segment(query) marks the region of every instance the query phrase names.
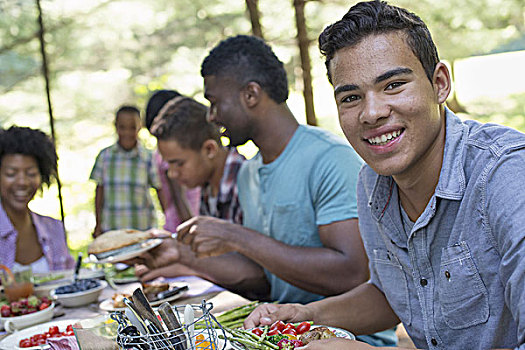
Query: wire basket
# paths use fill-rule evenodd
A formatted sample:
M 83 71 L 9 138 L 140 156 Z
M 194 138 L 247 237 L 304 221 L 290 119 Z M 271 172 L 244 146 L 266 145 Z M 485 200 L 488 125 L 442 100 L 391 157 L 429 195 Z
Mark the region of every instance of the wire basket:
M 171 306 L 181 326 L 180 328 L 169 331 L 151 332 L 144 334 L 140 333 L 126 318 L 122 312 L 113 312 L 111 317 L 119 322 L 119 326 L 116 340 L 120 349 L 125 350 L 217 350 L 224 350 L 226 346 L 226 340 L 219 340 L 219 334 L 222 334 L 222 339 L 226 339 L 226 333 L 222 327 L 210 312 L 213 307 L 212 303 L 203 300 L 201 305 L 191 305 L 195 314 L 195 321 L 189 324 L 185 324 L 183 316 L 186 305 Z M 193 327 L 193 332 L 189 331 Z

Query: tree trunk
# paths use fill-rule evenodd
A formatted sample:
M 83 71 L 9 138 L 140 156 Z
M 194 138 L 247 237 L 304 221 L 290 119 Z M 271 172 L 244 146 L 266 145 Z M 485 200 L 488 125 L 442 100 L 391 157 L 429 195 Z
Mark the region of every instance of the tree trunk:
M 250 18 L 252 26 L 252 31 L 253 35 L 258 37 L 262 39 L 264 39 L 260 22 L 260 13 L 258 7 L 258 0 L 246 0 L 246 4 L 247 8 Z
M 312 83 L 311 70 L 311 65 L 309 53 L 310 42 L 308 38 L 306 27 L 306 23 L 304 11 L 306 0 L 294 0 L 293 3 L 295 11 L 295 15 L 297 32 L 297 37 L 301 61 L 303 84 L 303 94 L 305 102 L 306 122 L 310 125 L 317 125 L 317 122 L 314 107 Z
M 40 0 L 36 0 L 36 5 L 38 12 L 38 18 L 37 18 L 39 30 L 38 32 L 38 36 L 40 44 L 40 48 L 42 59 L 42 74 L 44 79 L 47 101 L 48 110 L 52 141 L 56 148 L 56 137 L 55 133 L 53 112 L 50 91 L 50 82 L 48 65 L 44 38 L 45 34 L 45 29 L 43 21 L 42 9 L 41 7 Z M 58 195 L 60 206 L 60 212 L 63 225 L 65 216 L 62 195 L 60 177 L 59 179 L 58 168 L 56 176 L 58 191 Z

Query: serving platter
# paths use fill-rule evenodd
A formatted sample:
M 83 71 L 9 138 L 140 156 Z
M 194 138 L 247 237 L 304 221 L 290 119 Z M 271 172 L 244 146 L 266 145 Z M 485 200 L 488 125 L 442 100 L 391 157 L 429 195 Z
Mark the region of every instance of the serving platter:
M 130 246 L 122 248 L 117 249 L 112 251 L 104 252 L 103 255 L 98 254 L 98 258 L 95 254 L 90 254 L 89 258 L 90 262 L 98 264 L 115 263 L 127 260 L 133 258 L 154 248 L 158 246 L 162 242 L 162 238 L 153 238 L 140 243 L 134 244 Z
M 50 349 L 50 345 L 43 345 L 35 347 L 25 348 L 21 348 L 18 346 L 20 341 L 25 338 L 28 338 L 35 334 L 42 333 L 48 331 L 50 326 L 58 326 L 60 330 L 61 330 L 67 327 L 67 325 L 76 323 L 79 319 L 67 319 L 69 320 L 52 321 L 33 326 L 16 332 L 12 334 L 7 336 L 0 341 L 0 350 L 27 349 Z
M 319 327 L 326 327 L 336 335 L 336 337 L 351 340 L 355 340 L 355 336 L 350 332 L 346 330 L 340 328 L 328 326 L 316 325 L 312 325 L 311 330 L 316 328 Z M 247 347 L 239 343 L 233 342 L 228 342 L 228 346 L 229 344 L 233 349 L 240 350 L 247 350 Z

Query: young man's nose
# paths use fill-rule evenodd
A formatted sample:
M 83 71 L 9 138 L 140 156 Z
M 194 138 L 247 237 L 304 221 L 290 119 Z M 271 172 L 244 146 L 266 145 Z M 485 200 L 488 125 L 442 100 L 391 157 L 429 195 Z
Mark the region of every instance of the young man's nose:
M 388 103 L 381 97 L 374 93 L 370 93 L 365 96 L 364 103 L 364 107 L 361 113 L 360 118 L 361 123 L 371 124 L 375 124 L 380 119 L 388 117 L 390 114 L 390 107 Z
M 167 174 L 169 178 L 176 179 L 178 179 L 179 175 L 179 171 L 175 169 L 172 167 L 171 166 L 168 170 Z

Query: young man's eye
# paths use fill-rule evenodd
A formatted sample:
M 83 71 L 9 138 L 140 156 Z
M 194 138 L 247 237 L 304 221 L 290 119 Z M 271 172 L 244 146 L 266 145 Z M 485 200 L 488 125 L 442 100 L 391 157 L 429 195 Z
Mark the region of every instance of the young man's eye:
M 341 103 L 349 103 L 354 102 L 360 99 L 361 98 L 357 95 L 347 95 L 349 96 L 345 96 L 341 99 Z
M 386 88 L 386 90 L 391 90 L 399 87 L 405 84 L 404 82 L 392 82 L 394 83 L 390 83 Z

